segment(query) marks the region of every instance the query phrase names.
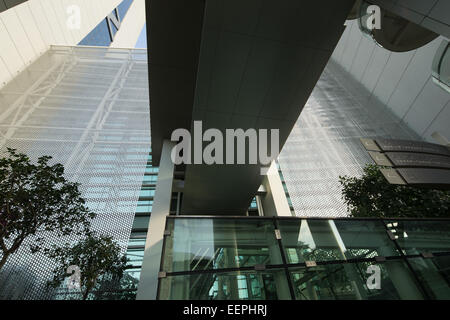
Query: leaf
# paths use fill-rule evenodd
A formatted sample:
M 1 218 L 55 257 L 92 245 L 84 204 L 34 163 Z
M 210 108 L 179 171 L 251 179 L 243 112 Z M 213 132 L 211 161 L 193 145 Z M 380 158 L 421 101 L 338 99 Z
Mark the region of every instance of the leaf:
M 342 187 L 342 197 L 351 217 L 378 217 L 382 218 L 391 217 L 448 217 L 450 205 L 450 192 L 448 191 L 389 184 L 380 171 L 380 167 L 370 164 L 363 169 L 363 175 L 360 177 L 354 177 L 344 176 L 338 177 Z
M 48 256 L 54 259 L 58 266 L 53 271 L 53 279 L 48 283 L 50 286 L 57 287 L 61 286 L 67 276 L 66 271 L 69 266 L 75 265 L 81 270 L 81 290 L 83 294 L 83 298 L 87 298 L 90 293 L 99 291 L 102 287 L 115 285 L 118 286 L 127 266 L 127 259 L 120 254 L 120 246 L 109 236 L 104 236 L 89 232 L 84 238 L 74 245 L 67 244 L 62 247 L 55 247 L 51 250 L 47 251 Z
M 9 157 L 0 158 L 0 244 L 11 243 L 9 247 L 5 245 L 0 246 L 4 257 L 15 253 L 26 238 L 37 235 L 41 231 L 53 231 L 58 236 L 72 233 L 81 234 L 87 230 L 95 214 L 87 208 L 78 188 L 79 184 L 67 181 L 64 176 L 64 168 L 62 164 L 49 165 L 50 156 L 41 156 L 36 163 L 32 163 L 27 155 L 18 152 L 14 149 L 8 148 Z M 30 248 L 32 253 L 37 252 L 44 248 L 45 240 L 36 236 Z

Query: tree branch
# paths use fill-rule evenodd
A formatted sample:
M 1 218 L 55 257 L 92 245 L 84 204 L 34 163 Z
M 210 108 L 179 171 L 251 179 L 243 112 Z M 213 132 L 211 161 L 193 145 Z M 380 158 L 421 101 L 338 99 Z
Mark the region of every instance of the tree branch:
M 0 247 L 5 254 L 8 250 L 5 243 L 4 244 L 4 240 L 1 236 L 0 239 Z

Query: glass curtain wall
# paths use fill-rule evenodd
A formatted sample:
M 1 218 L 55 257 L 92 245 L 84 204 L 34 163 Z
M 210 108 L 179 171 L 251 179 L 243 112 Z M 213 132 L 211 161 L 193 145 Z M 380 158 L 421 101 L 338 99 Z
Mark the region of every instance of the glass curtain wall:
M 160 168 L 152 166 L 151 161 L 151 153 L 150 153 L 146 167 L 143 181 L 139 197 L 137 206 L 127 250 L 126 255 L 129 260 L 129 268 L 125 271 L 125 275 L 122 281 L 125 287 L 124 289 L 130 297 L 135 298 L 140 277 L 148 229 L 153 203 L 159 169 Z
M 259 217 L 231 218 L 219 218 L 178 216 L 167 219 L 162 269 L 164 275 L 159 281 L 159 299 L 212 300 L 240 299 L 245 300 L 273 299 L 324 300 L 343 300 L 450 299 L 450 220 L 406 220 L 334 219 L 265 218 Z

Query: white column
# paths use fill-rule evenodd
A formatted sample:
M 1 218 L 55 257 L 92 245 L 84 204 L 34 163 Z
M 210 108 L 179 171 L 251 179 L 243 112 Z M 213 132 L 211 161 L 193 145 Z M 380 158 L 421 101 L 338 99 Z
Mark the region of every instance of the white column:
M 266 194 L 260 197 L 262 204 L 265 217 L 266 216 L 292 216 L 290 209 L 282 183 L 275 162 L 272 163 L 262 183 L 266 191 Z
M 163 145 L 158 176 L 151 216 L 150 218 L 141 273 L 137 296 L 136 300 L 155 300 L 157 295 L 158 279 L 158 275 L 160 267 L 166 218 L 169 214 L 170 210 L 174 169 L 174 165 L 171 159 L 171 150 L 176 144 L 168 140 L 164 140 Z

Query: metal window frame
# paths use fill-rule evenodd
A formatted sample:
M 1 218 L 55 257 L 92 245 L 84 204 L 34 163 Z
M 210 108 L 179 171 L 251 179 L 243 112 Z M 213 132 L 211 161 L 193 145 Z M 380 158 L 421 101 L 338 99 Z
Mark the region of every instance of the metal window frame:
M 279 230 L 278 222 L 282 220 L 309 220 L 358 221 L 381 221 L 386 231 L 390 231 L 386 222 L 391 220 L 404 221 L 446 221 L 450 222 L 450 218 L 379 218 L 365 217 L 361 218 L 339 217 L 326 218 L 322 217 L 305 218 L 297 217 L 269 217 L 247 216 L 177 216 L 166 216 L 165 231 L 160 268 L 160 272 L 165 272 L 165 279 L 178 276 L 186 276 L 202 274 L 220 274 L 232 272 L 247 271 L 255 271 L 255 266 L 213 269 L 169 272 L 163 270 L 164 262 L 164 255 L 166 247 L 166 238 L 172 236 L 168 229 L 168 220 L 187 219 L 203 219 L 226 220 L 261 220 L 272 221 L 275 230 Z M 325 261 L 314 261 L 316 266 L 353 264 L 367 262 L 373 262 L 379 264 L 388 261 L 399 261 L 404 262 L 414 279 L 414 283 L 417 287 L 425 300 L 431 299 L 417 273 L 410 264 L 409 259 L 419 258 L 423 258 L 423 254 L 404 254 L 401 247 L 396 239 L 391 239 L 399 254 L 398 256 L 388 256 L 380 258 L 379 256 L 371 258 L 353 258 Z M 297 263 L 288 263 L 284 248 L 283 247 L 282 238 L 275 240 L 277 241 L 282 259 L 282 264 L 268 264 L 264 266 L 265 270 L 284 269 L 292 301 L 297 300 L 295 296 L 295 291 L 291 277 L 291 270 L 295 268 L 308 268 L 308 261 Z M 450 251 L 443 251 L 441 252 L 433 252 L 433 257 L 450 256 Z M 160 299 L 161 278 L 158 282 L 156 301 Z

